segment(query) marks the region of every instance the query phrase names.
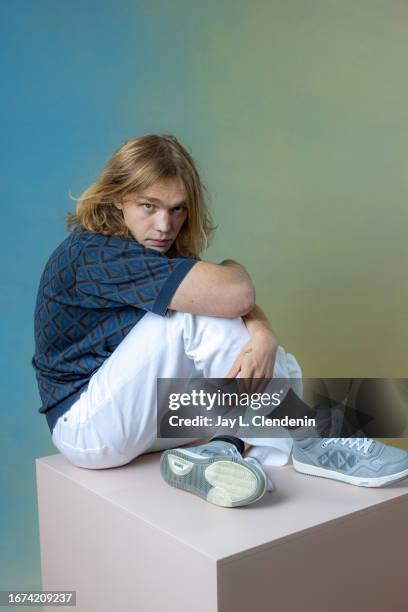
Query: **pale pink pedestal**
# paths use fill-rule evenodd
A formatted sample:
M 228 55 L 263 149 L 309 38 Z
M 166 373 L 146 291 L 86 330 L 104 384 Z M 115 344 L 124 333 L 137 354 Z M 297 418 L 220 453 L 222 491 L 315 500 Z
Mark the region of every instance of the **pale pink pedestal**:
M 165 484 L 159 473 L 159 452 L 139 458 L 127 466 L 106 470 L 88 470 L 74 467 L 59 454 L 36 459 L 43 590 L 77 590 L 76 612 L 239 612 L 250 610 L 285 612 L 384 612 L 406 612 L 408 608 L 407 570 L 408 566 L 408 480 L 386 489 L 364 489 L 324 479 L 308 477 L 296 473 L 290 465 L 269 470 L 277 489 L 254 505 L 237 509 L 220 508 Z M 62 608 L 46 607 L 47 612 Z

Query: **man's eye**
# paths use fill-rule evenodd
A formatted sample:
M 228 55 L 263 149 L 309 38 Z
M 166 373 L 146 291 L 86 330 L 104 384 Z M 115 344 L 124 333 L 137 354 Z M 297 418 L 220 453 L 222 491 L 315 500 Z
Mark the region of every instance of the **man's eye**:
M 174 207 L 173 210 L 174 213 L 179 214 L 183 212 L 184 211 L 184 207 L 180 206 L 176 207 Z
M 143 206 L 145 210 L 152 210 L 153 206 L 151 203 L 143 203 Z

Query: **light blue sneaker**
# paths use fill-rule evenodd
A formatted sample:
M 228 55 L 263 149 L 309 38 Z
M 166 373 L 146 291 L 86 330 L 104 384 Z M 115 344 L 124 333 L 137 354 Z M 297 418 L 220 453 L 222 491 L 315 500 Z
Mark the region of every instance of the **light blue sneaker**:
M 294 441 L 293 450 L 293 465 L 296 470 L 304 474 L 329 478 L 338 480 L 359 486 L 372 487 L 378 487 L 385 486 L 408 477 L 408 453 L 401 449 L 393 447 L 371 439 L 352 437 L 348 438 L 307 438 Z
M 248 505 L 260 499 L 267 490 L 271 491 L 273 486 L 270 480 L 263 470 L 260 464 L 253 458 L 242 458 L 244 447 L 243 441 L 230 435 L 222 438 L 214 439 L 203 445 L 185 448 L 169 449 L 162 453 L 160 465 L 161 475 L 169 485 L 191 492 L 214 504 L 225 507 L 232 507 Z

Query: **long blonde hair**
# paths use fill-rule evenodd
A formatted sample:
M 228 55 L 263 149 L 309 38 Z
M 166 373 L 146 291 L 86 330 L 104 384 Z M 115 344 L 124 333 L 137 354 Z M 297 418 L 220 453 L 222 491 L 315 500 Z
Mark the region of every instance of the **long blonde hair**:
M 80 231 L 88 230 L 98 233 L 133 238 L 123 220 L 123 213 L 113 204 L 122 199 L 126 194 L 146 189 L 158 180 L 176 177 L 181 178 L 187 193 L 188 216 L 177 237 L 169 254 L 185 257 L 197 257 L 207 247 L 215 229 L 204 196 L 206 189 L 201 180 L 192 157 L 173 135 L 145 135 L 125 142 L 112 156 L 96 181 L 76 199 L 76 211 L 68 214 L 66 222 L 68 230 L 76 229 Z

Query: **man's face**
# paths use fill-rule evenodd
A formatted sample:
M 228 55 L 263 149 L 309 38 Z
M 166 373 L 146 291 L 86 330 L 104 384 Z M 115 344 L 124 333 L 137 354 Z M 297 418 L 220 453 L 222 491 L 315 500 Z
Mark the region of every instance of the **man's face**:
M 123 211 L 124 221 L 136 241 L 144 246 L 164 253 L 168 251 L 180 231 L 187 216 L 187 195 L 183 182 L 178 178 L 169 178 L 157 182 L 142 192 L 133 192 L 125 196 L 122 203 L 116 203 L 117 208 Z

